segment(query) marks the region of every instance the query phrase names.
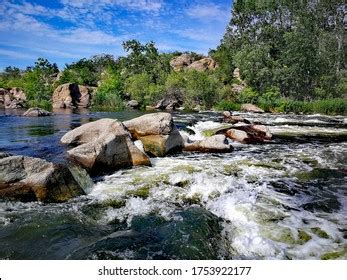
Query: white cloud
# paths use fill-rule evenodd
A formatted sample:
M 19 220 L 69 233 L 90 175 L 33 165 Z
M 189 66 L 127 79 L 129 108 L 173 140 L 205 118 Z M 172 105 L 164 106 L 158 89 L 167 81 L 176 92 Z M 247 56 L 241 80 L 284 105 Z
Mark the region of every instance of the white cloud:
M 36 57 L 37 56 L 30 55 L 26 53 L 23 53 L 18 51 L 14 51 L 10 50 L 0 49 L 0 55 L 9 57 L 19 59 L 35 59 Z
M 118 6 L 123 8 L 136 10 L 143 11 L 158 11 L 162 8 L 163 4 L 163 0 L 61 0 L 60 2 L 65 5 L 77 8 L 90 7 L 103 7 L 105 6 L 110 7 L 114 7 Z
M 220 38 L 220 35 L 215 32 L 215 31 L 210 29 L 210 28 L 203 29 L 199 29 L 187 28 L 189 29 L 177 30 L 172 30 L 172 34 L 173 33 L 183 38 L 187 38 L 196 41 L 203 41 L 207 42 L 216 41 L 216 39 Z
M 186 14 L 190 17 L 194 19 L 198 19 L 204 21 L 226 21 L 231 15 L 230 11 L 216 4 L 200 4 L 195 6 L 191 6 L 186 12 Z

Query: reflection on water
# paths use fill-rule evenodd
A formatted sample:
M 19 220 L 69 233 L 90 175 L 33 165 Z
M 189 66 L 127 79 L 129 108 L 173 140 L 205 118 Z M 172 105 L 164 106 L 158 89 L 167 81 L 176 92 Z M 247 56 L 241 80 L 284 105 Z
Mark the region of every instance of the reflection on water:
M 201 154 L 187 153 L 152 159 L 152 167 L 139 167 L 120 170 L 99 180 L 89 194 L 63 204 L 52 204 L 0 202 L 0 258 L 21 259 L 274 259 L 318 259 L 347 258 L 347 154 L 346 121 L 345 117 L 311 116 L 291 116 L 242 114 L 247 118 L 268 124 L 276 137 L 272 144 L 264 145 L 247 145 L 232 143 L 236 150 L 229 154 Z M 71 129 L 96 119 L 107 117 L 125 120 L 138 116 L 142 112 L 102 113 L 60 111 L 50 118 L 25 118 L 17 116 L 7 116 L 0 112 L 0 150 L 21 154 L 37 156 L 56 161 L 63 161 L 64 149 L 59 143 L 61 136 Z M 206 112 L 199 114 L 177 114 L 174 119 L 182 131 L 187 126 L 200 135 L 200 130 L 215 126 L 220 117 L 217 113 Z

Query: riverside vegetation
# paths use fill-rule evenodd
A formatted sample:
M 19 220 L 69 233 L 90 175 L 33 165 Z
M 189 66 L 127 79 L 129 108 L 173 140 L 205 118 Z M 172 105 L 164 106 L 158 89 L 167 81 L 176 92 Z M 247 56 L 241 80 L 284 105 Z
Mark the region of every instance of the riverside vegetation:
M 242 103 L 252 103 L 269 112 L 301 113 L 346 114 L 347 110 L 346 94 L 347 90 L 346 62 L 346 53 L 343 38 L 345 30 L 343 20 L 343 0 L 323 0 L 318 2 L 304 1 L 294 4 L 293 1 L 248 1 L 235 1 L 232 12 L 232 18 L 220 45 L 214 50 L 210 50 L 208 57 L 193 53 L 160 53 L 153 42 L 143 44 L 133 39 L 122 44 L 128 56 L 115 58 L 111 55 L 98 55 L 69 64 L 60 72 L 56 64 L 42 58 L 38 59 L 35 65 L 24 70 L 9 66 L 0 75 L 0 88 L 22 88 L 26 94 L 27 106 L 38 106 L 49 110 L 52 106 L 52 96 L 54 89 L 60 85 L 68 83 L 96 87 L 91 104 L 95 110 L 114 111 L 124 110 L 129 100 L 136 100 L 136 107 L 143 109 L 153 105 L 166 98 L 179 100 L 178 105 L 188 110 L 196 108 L 201 109 L 239 110 Z M 206 64 L 189 67 L 199 62 Z M 216 65 L 210 66 L 211 61 Z

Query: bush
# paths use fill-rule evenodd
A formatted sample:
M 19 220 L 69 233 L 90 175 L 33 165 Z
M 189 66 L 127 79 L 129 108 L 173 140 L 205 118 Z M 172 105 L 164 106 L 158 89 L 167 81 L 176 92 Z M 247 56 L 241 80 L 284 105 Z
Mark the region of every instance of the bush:
M 216 106 L 216 109 L 220 111 L 239 111 L 241 109 L 241 105 L 232 101 L 222 100 L 224 101 L 220 101 Z
M 103 77 L 100 85 L 97 89 L 96 93 L 93 100 L 93 108 L 98 110 L 102 110 L 119 111 L 125 108 L 122 95 L 123 93 L 123 83 L 120 75 L 109 70 Z
M 256 104 L 258 101 L 258 95 L 256 91 L 249 87 L 246 87 L 237 97 L 237 101 L 240 103 L 249 103 Z
M 28 105 L 30 108 L 37 107 L 50 111 L 52 110 L 52 105 L 51 101 L 45 100 L 39 100 L 41 101 L 34 100 L 30 100 L 26 102 L 28 103 Z
M 149 93 L 149 88 L 151 83 L 150 78 L 150 76 L 146 73 L 140 73 L 142 74 L 137 74 L 130 77 L 125 80 L 125 92 L 129 94 L 130 94 L 131 98 L 136 100 L 140 103 L 144 105 L 146 97 Z

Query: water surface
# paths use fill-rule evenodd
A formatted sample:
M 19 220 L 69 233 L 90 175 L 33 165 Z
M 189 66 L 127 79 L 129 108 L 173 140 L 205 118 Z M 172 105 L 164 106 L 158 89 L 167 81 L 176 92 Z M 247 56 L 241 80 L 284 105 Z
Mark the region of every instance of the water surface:
M 345 117 L 251 114 L 243 114 L 246 118 L 269 125 L 275 137 L 271 143 L 262 145 L 247 145 L 232 143 L 236 150 L 227 154 L 205 154 L 185 153 L 152 159 L 152 167 L 138 167 L 120 170 L 111 175 L 99 179 L 89 194 L 62 204 L 25 203 L 0 201 L 0 258 L 7 259 L 314 259 L 347 258 L 347 126 Z M 65 148 L 58 143 L 64 133 L 82 124 L 104 117 L 126 120 L 141 115 L 137 111 L 117 113 L 94 113 L 86 111 L 58 112 L 52 117 L 30 118 L 9 115 L 9 111 L 0 111 L 0 151 L 39 157 L 58 162 L 64 162 Z M 202 138 L 201 130 L 215 127 L 220 119 L 220 114 L 209 112 L 198 113 L 179 113 L 174 116 L 176 124 L 183 133 L 196 133 L 191 138 Z

